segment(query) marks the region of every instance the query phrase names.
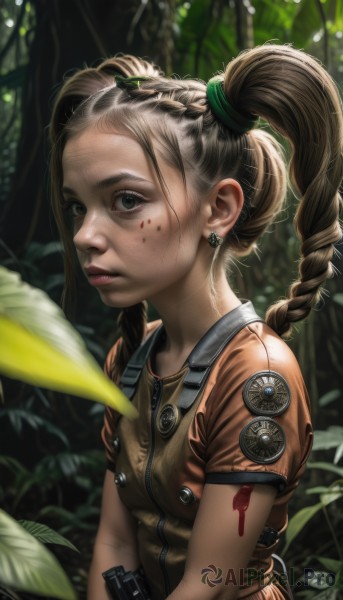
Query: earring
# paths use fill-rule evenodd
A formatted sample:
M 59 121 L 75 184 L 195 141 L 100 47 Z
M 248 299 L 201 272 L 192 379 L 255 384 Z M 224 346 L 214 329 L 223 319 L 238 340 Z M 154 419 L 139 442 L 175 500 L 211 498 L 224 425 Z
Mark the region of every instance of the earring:
M 223 242 L 223 238 L 220 236 L 215 232 L 211 232 L 208 237 L 207 240 L 210 246 L 214 248 L 216 248 L 220 246 Z

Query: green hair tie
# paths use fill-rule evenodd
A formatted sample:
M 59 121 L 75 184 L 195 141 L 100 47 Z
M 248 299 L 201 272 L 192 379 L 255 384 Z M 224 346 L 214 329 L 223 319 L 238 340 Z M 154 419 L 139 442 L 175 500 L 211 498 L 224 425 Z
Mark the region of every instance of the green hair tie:
M 119 75 L 115 75 L 115 81 L 118 88 L 125 89 L 128 87 L 135 88 L 139 88 L 142 82 L 143 82 L 148 80 L 152 78 L 145 76 L 134 76 L 126 77 Z
M 208 101 L 213 112 L 220 121 L 233 131 L 239 134 L 245 133 L 253 128 L 259 117 L 254 117 L 246 118 L 234 109 L 227 99 L 223 89 L 223 80 L 221 76 L 215 76 L 208 81 L 206 90 Z

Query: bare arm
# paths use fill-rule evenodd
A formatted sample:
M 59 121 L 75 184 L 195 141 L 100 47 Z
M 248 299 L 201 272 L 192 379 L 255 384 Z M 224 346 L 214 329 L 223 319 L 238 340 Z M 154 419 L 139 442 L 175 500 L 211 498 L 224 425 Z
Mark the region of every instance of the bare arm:
M 101 574 L 106 570 L 114 566 L 123 565 L 125 569 L 136 569 L 139 565 L 139 560 L 137 550 L 135 530 L 133 519 L 128 511 L 121 501 L 114 483 L 114 476 L 112 472 L 108 470 L 105 476 L 103 491 L 101 513 L 99 526 L 95 542 L 94 551 L 89 575 L 87 600 L 108 600 L 110 597 L 106 590 L 104 580 Z
M 238 593 L 238 585 L 224 581 L 230 569 L 231 581 L 239 581 L 239 571 L 247 566 L 250 557 L 272 507 L 276 493 L 275 489 L 270 486 L 257 484 L 249 486 L 206 484 L 204 490 L 188 548 L 185 572 L 184 577 L 172 594 L 168 596 L 168 600 L 222 600 L 234 600 Z M 211 578 L 213 582 L 220 573 L 217 569 L 222 569 L 222 580 L 211 587 L 208 582 Z M 207 568 L 207 578 L 205 573 L 204 582 L 202 570 Z

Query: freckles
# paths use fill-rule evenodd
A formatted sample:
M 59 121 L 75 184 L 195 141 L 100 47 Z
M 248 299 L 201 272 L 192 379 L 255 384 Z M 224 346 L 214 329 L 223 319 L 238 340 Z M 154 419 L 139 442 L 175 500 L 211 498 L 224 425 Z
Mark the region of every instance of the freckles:
M 145 220 L 141 221 L 139 226 L 141 230 L 142 229 L 143 229 L 145 224 Z M 161 225 L 157 225 L 156 227 L 156 231 L 160 232 L 162 229 Z M 147 224 L 150 225 L 152 224 L 151 219 L 147 219 Z M 142 239 L 142 243 L 146 243 L 146 239 L 144 236 Z

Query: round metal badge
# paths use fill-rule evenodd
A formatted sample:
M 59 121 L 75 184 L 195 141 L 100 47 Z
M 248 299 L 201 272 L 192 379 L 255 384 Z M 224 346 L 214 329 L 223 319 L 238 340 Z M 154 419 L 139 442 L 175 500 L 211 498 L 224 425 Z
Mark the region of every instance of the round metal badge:
M 180 418 L 180 414 L 178 409 L 175 405 L 171 404 L 167 404 L 161 411 L 158 418 L 157 424 L 157 428 L 159 432 L 162 437 L 167 438 L 171 436 L 174 432 L 179 424 Z
M 262 371 L 256 373 L 245 382 L 243 389 L 243 398 L 246 405 L 252 413 L 259 415 L 279 415 L 286 411 L 290 403 L 290 391 L 287 383 L 281 375 L 272 371 Z
M 266 464 L 276 462 L 284 452 L 286 444 L 284 431 L 280 424 L 270 417 L 255 417 L 243 428 L 240 434 L 240 446 L 244 454 L 252 461 L 261 464 Z

